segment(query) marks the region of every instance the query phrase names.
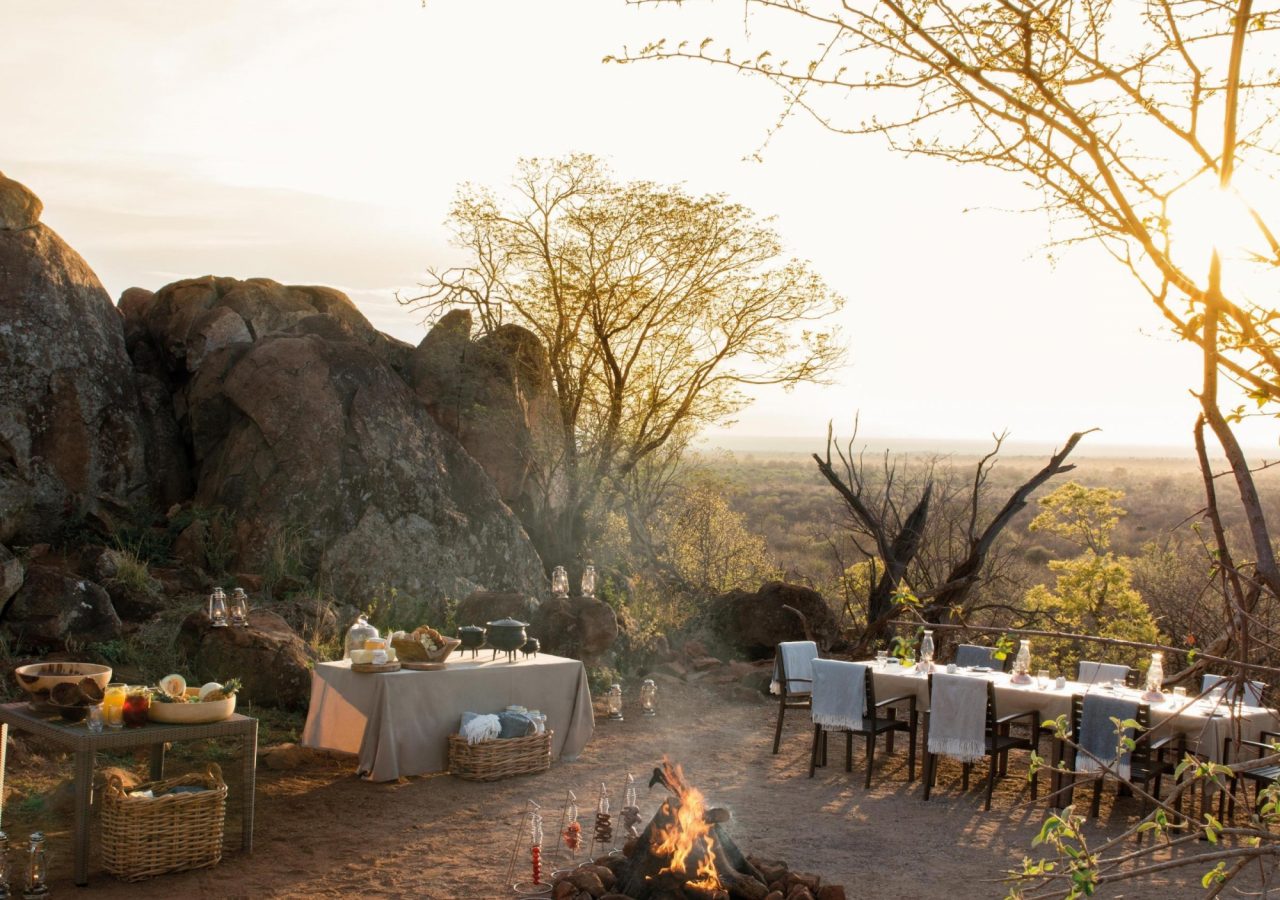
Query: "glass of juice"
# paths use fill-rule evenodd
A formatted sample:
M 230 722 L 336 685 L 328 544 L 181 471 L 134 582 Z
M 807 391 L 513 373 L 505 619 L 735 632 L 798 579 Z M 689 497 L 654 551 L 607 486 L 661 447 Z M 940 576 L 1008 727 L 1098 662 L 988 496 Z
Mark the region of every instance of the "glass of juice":
M 111 728 L 120 728 L 123 724 L 122 710 L 128 690 L 128 684 L 118 682 L 109 684 L 104 692 L 103 707 L 103 713 L 104 723 Z
M 148 719 L 148 712 L 151 700 L 150 692 L 146 688 L 136 687 L 130 690 L 125 698 L 122 710 L 123 725 L 132 728 L 146 726 Z

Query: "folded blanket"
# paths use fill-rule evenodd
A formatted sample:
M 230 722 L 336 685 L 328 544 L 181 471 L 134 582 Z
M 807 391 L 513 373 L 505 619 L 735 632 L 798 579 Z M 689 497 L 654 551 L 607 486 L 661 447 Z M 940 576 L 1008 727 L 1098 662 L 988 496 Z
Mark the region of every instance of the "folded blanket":
M 498 717 L 501 724 L 499 737 L 504 739 L 523 737 L 536 733 L 536 723 L 525 713 L 501 712 Z
M 962 762 L 973 762 L 985 757 L 985 742 L 988 681 L 970 676 L 936 673 L 933 675 L 928 732 L 928 752 L 941 754 Z
M 1137 701 L 1114 696 L 1089 694 L 1084 697 L 1081 718 L 1080 733 L 1076 738 L 1080 748 L 1112 767 L 1121 778 L 1127 779 L 1130 774 L 1130 754 L 1127 750 L 1118 757 L 1120 740 L 1113 718 L 1121 720 L 1136 719 L 1139 705 Z M 1098 762 L 1082 753 L 1078 753 L 1074 771 L 1086 773 L 1099 771 L 1101 767 Z M 1133 738 L 1135 732 L 1130 728 L 1125 730 L 1124 736 Z
M 779 655 L 775 657 L 775 665 L 773 677 L 770 687 L 771 693 L 778 695 L 783 693 L 781 681 L 784 667 L 787 680 L 787 693 L 807 694 L 811 692 L 812 661 L 819 656 L 816 644 L 811 641 L 782 642 L 779 646 Z
M 817 659 L 812 661 L 812 722 L 830 728 L 841 728 L 856 731 L 863 729 L 867 669 L 865 665 L 840 661 Z
M 461 719 L 461 726 L 458 733 L 470 744 L 474 744 L 495 739 L 501 734 L 501 723 L 498 715 L 484 714 L 477 714 L 473 712 L 463 712 Z

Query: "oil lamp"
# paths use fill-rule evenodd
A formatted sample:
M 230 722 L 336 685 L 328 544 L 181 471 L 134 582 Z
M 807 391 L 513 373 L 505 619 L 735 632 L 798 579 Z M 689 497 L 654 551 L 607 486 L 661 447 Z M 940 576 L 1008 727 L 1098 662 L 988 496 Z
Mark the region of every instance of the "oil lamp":
M 1011 683 L 1020 684 L 1030 683 L 1031 655 L 1030 641 L 1022 638 L 1013 666 L 1013 674 L 1011 678 Z
M 642 684 L 640 691 L 640 699 L 643 715 L 648 716 L 655 716 L 657 713 L 657 692 L 656 683 L 651 679 L 646 679 Z
M 44 836 L 42 832 L 35 832 L 30 835 L 25 883 L 25 889 L 23 895 L 24 900 L 43 900 L 49 896 L 49 889 L 47 883 L 47 864 L 44 843 Z
M 593 565 L 587 565 L 583 572 L 581 584 L 581 596 L 588 598 L 594 597 L 596 585 L 596 572 Z
M 568 574 L 564 566 L 556 566 L 553 570 L 552 574 L 551 589 L 554 598 L 564 598 L 568 596 L 569 590 Z
M 249 606 L 247 595 L 242 588 L 236 587 L 234 591 L 228 609 L 229 617 L 232 624 L 242 626 L 248 626 Z
M 614 684 L 609 689 L 606 696 L 606 701 L 608 712 L 608 718 L 617 721 L 622 721 L 624 717 L 622 711 L 623 701 L 622 690 L 620 684 Z
M 208 600 L 208 615 L 213 627 L 227 627 L 227 605 L 225 595 L 221 587 L 215 587 Z

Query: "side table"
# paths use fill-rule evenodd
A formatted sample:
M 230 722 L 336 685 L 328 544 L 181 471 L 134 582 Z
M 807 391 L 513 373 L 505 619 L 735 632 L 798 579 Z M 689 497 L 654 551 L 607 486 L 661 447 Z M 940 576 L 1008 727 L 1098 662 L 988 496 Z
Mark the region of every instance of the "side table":
M 151 780 L 164 778 L 165 744 L 169 742 L 218 738 L 240 738 L 242 746 L 241 805 L 242 849 L 247 853 L 252 852 L 258 721 L 253 718 L 237 714 L 219 722 L 196 725 L 179 725 L 152 723 L 137 728 L 105 729 L 99 734 L 90 733 L 83 723 L 69 723 L 56 716 L 43 715 L 32 711 L 26 702 L 0 704 L 0 722 L 14 729 L 28 732 L 67 749 L 74 754 L 75 825 L 73 838 L 75 884 L 87 885 L 90 838 L 90 812 L 94 768 L 98 752 L 150 746 L 151 756 Z

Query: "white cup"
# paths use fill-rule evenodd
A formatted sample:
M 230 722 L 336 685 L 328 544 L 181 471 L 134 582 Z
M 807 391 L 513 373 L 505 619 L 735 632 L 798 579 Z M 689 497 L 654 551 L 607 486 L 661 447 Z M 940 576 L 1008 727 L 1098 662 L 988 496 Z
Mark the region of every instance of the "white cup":
M 1055 680 L 1054 684 L 1056 689 L 1060 690 L 1065 688 L 1066 685 L 1066 681 L 1065 677 L 1060 675 Z

